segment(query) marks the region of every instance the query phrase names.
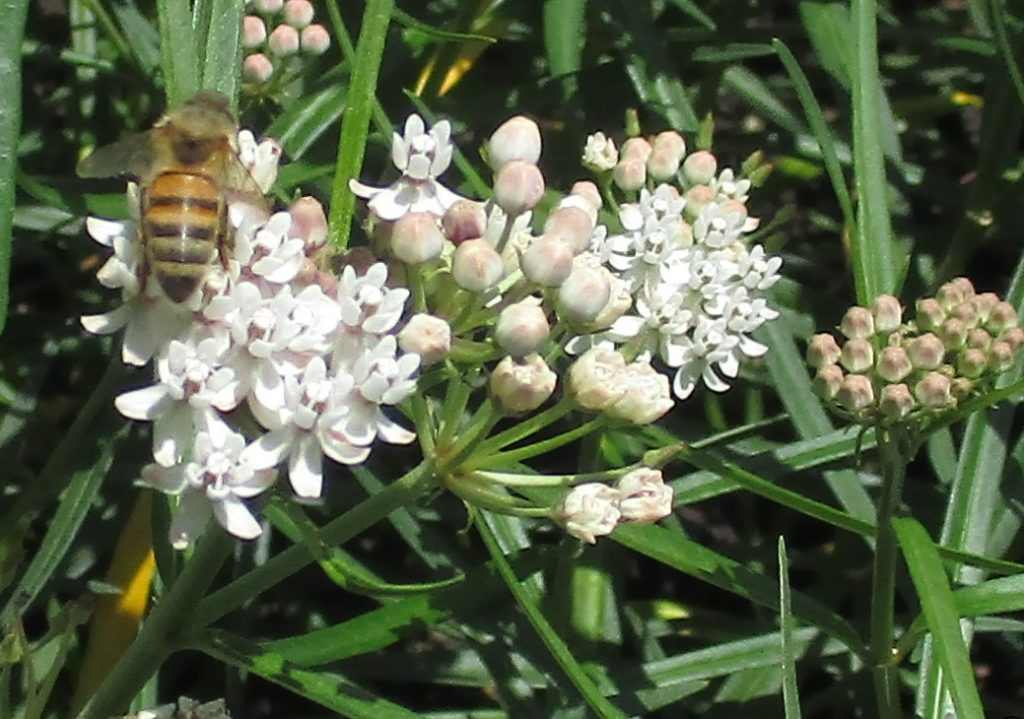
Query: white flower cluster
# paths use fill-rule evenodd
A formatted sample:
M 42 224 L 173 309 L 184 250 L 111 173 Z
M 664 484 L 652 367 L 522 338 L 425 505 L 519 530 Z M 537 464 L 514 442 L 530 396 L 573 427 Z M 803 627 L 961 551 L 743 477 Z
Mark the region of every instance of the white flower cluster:
M 652 523 L 671 514 L 674 495 L 672 488 L 664 483 L 661 470 L 640 468 L 623 475 L 614 487 L 599 483 L 586 483 L 575 486 L 565 494 L 555 513 L 557 519 L 561 521 L 569 534 L 591 544 L 596 543 L 596 537 L 610 535 L 620 523 Z
M 200 289 L 181 306 L 167 300 L 149 274 L 139 227 L 138 189 L 131 187 L 128 195 L 135 221 L 118 223 L 90 218 L 86 226 L 93 237 L 115 251 L 98 275 L 105 286 L 121 289 L 124 305 L 105 315 L 83 317 L 83 325 L 92 332 L 109 333 L 127 326 L 121 355 L 128 364 L 143 365 L 155 358 L 155 383 L 117 396 L 116 406 L 126 417 L 153 422 L 153 463 L 142 471 L 145 483 L 181 498 L 171 526 L 171 542 L 180 549 L 193 540 L 212 516 L 233 535 L 250 539 L 262 531 L 247 501 L 272 486 L 278 465 L 285 463 L 292 488 L 300 497 L 315 498 L 323 491 L 323 455 L 347 465 L 365 461 L 377 437 L 392 443 L 410 443 L 415 436 L 389 419 L 382 408 L 403 401 L 414 389 L 420 356 L 399 352 L 395 336 L 409 291 L 385 287 L 386 266 L 376 263 L 363 275 L 346 266 L 340 280 L 317 270 L 311 258 L 326 244 L 326 219 L 318 202 L 310 198 L 299 199 L 288 211 L 273 213 L 243 201 L 231 201 L 228 208 L 230 257 L 225 268 L 218 261 L 208 268 Z M 274 182 L 280 150 L 272 140 L 256 143 L 250 132 L 239 134 L 239 156 L 264 191 Z M 239 430 L 236 411 L 245 406 L 266 432 L 249 442 Z

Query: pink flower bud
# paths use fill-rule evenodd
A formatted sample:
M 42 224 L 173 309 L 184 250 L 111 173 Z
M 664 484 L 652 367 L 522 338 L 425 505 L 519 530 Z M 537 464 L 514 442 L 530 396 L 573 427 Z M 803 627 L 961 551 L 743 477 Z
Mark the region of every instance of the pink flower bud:
M 533 120 L 521 115 L 511 118 L 497 128 L 488 141 L 488 161 L 492 169 L 497 173 L 504 165 L 516 159 L 536 166 L 541 154 L 542 142 L 539 128 Z
M 983 351 L 975 348 L 970 348 L 961 353 L 957 361 L 957 369 L 958 373 L 968 378 L 977 378 L 981 376 L 988 367 L 989 356 Z
M 688 156 L 683 163 L 683 173 L 688 185 L 708 185 L 717 173 L 717 161 L 713 154 L 707 151 L 697 151 Z
M 542 308 L 532 301 L 526 300 L 505 307 L 498 315 L 494 331 L 496 343 L 513 357 L 518 358 L 536 352 L 550 335 L 550 326 Z
M 901 325 L 903 309 L 898 299 L 891 295 L 880 295 L 873 300 L 871 307 L 871 311 L 876 332 L 884 333 L 896 331 Z
M 929 372 L 915 385 L 914 392 L 916 398 L 921 405 L 927 409 L 940 410 L 955 406 L 956 402 L 951 393 L 951 382 L 949 378 L 937 372 Z
M 589 322 L 595 319 L 608 302 L 611 290 L 611 275 L 606 269 L 577 266 L 570 274 L 563 284 L 558 288 L 557 304 L 561 318 L 571 322 Z
M 321 55 L 329 49 L 331 42 L 329 32 L 321 24 L 311 24 L 301 30 L 300 37 L 300 43 L 302 52 L 308 55 L 315 56 Z
M 595 331 L 608 328 L 629 310 L 633 302 L 633 298 L 628 281 L 613 276 L 609 300 L 589 326 Z
M 664 483 L 662 472 L 656 469 L 640 468 L 627 473 L 619 480 L 616 487 L 620 495 L 621 520 L 636 523 L 649 523 L 657 521 L 672 513 L 673 489 Z
M 618 491 L 601 483 L 586 483 L 572 488 L 563 498 L 555 511 L 555 515 L 565 526 L 567 532 L 572 536 L 592 544 L 596 543 L 596 537 L 610 535 L 618 523 L 620 516 Z
M 869 340 L 861 338 L 855 338 L 847 341 L 842 348 L 840 361 L 842 365 L 848 372 L 861 373 L 866 371 L 874 365 L 874 350 Z
M 975 385 L 972 380 L 965 377 L 956 377 L 951 382 L 951 394 L 958 402 L 967 399 L 974 390 Z
M 247 15 L 243 18 L 242 39 L 242 47 L 248 49 L 253 49 L 261 46 L 267 37 L 266 27 L 263 20 L 259 17 L 251 15 Z
M 870 338 L 875 332 L 874 320 L 871 311 L 865 308 L 857 306 L 853 306 L 848 309 L 844 315 L 839 327 L 840 331 L 849 339 L 858 338 Z
M 279 57 L 285 57 L 294 54 L 298 51 L 300 41 L 298 31 L 289 25 L 282 24 L 277 26 L 271 33 L 269 37 L 268 44 L 269 50 L 275 55 Z
M 915 408 L 916 402 L 909 388 L 904 384 L 885 385 L 881 390 L 879 401 L 879 410 L 886 419 L 893 422 L 905 419 Z
M 1000 301 L 993 307 L 985 324 L 985 328 L 992 334 L 997 336 L 1004 331 L 1018 325 L 1018 318 L 1014 307 L 1009 303 L 1004 301 Z
M 1013 349 L 1008 343 L 1001 341 L 994 341 L 989 350 L 989 366 L 994 373 L 1001 373 L 1007 371 L 1013 366 L 1015 358 Z
M 645 138 L 639 137 L 630 137 L 622 145 L 620 155 L 620 160 L 631 159 L 636 159 L 646 163 L 646 162 L 652 151 L 652 146 Z
M 840 366 L 836 364 L 823 365 L 817 372 L 813 379 L 812 386 L 813 392 L 820 398 L 826 400 L 832 400 L 836 397 L 845 376 Z
M 644 187 L 646 180 L 646 161 L 635 157 L 625 157 L 615 165 L 613 172 L 613 180 L 618 187 L 624 191 L 637 191 Z
M 602 208 L 603 203 L 600 192 L 595 184 L 590 181 L 579 181 L 574 183 L 570 191 L 570 195 L 585 198 L 596 212 Z
M 979 294 L 972 298 L 972 303 L 982 324 L 987 321 L 994 307 L 1001 301 L 997 294 L 989 292 Z
M 877 366 L 877 371 L 880 377 L 889 382 L 895 383 L 900 382 L 908 376 L 913 370 L 913 366 L 906 352 L 902 347 L 888 346 L 880 351 Z
M 674 406 L 669 381 L 665 375 L 658 373 L 648 362 L 632 362 L 616 378 L 623 391 L 620 396 L 606 405 L 603 411 L 611 418 L 623 420 L 635 425 L 646 425 L 657 421 Z
M 538 167 L 534 164 L 519 160 L 514 160 L 503 165 L 496 178 L 494 188 L 494 199 L 497 205 L 507 213 L 514 216 L 533 209 L 543 196 L 545 187 L 544 179 Z
M 968 332 L 965 346 L 971 348 L 975 348 L 987 351 L 991 345 L 993 340 L 991 335 L 983 329 L 979 328 L 975 328 Z
M 292 218 L 290 235 L 304 240 L 307 254 L 311 254 L 325 245 L 328 228 L 327 220 L 322 204 L 313 197 L 305 196 L 294 202 L 288 211 Z
M 243 62 L 242 73 L 243 79 L 249 82 L 260 84 L 267 82 L 272 76 L 274 71 L 274 67 L 270 60 L 263 53 L 257 53 L 246 56 Z
M 530 244 L 520 257 L 520 267 L 526 279 L 543 287 L 558 287 L 562 285 L 573 270 L 573 251 L 569 244 L 558 237 L 545 234 Z
M 261 13 L 268 14 L 273 14 L 279 12 L 282 8 L 285 0 L 255 0 L 254 4 Z
M 1017 352 L 1021 346 L 1024 346 L 1024 330 L 1019 327 L 1014 327 L 1004 331 L 1000 336 L 999 340 L 1008 343 L 1014 351 Z
M 967 339 L 969 330 L 962 320 L 954 317 L 951 317 L 943 322 L 936 332 L 947 348 L 948 349 L 956 349 L 962 347 L 965 343 Z
M 662 149 L 656 149 L 647 160 L 647 170 L 649 175 L 656 181 L 671 181 L 676 175 L 680 166 L 680 161 L 677 155 L 668 150 Z
M 936 370 L 942 363 L 945 355 L 946 349 L 941 340 L 935 334 L 927 333 L 916 338 L 909 340 L 906 344 L 906 349 L 915 369 L 930 370 Z
M 593 411 L 603 411 L 605 407 L 617 400 L 625 391 L 619 381 L 620 376 L 625 372 L 626 361 L 618 351 L 596 347 L 582 354 L 569 368 L 568 379 L 569 392 L 581 408 Z
M 451 329 L 449 324 L 441 318 L 428 314 L 421 313 L 411 317 L 398 335 L 399 346 L 404 353 L 420 355 L 423 366 L 445 359 L 451 347 Z
M 973 298 L 975 292 L 972 284 L 965 278 L 960 277 L 950 281 L 940 286 L 936 294 L 935 298 L 945 310 L 950 311 L 956 306 Z
M 452 242 L 457 245 L 465 241 L 482 237 L 486 226 L 487 218 L 482 204 L 471 200 L 464 199 L 455 202 L 446 212 L 442 219 L 442 226 L 445 236 Z
M 573 254 L 577 255 L 585 251 L 589 248 L 594 228 L 594 222 L 586 211 L 577 207 L 563 205 L 550 214 L 545 223 L 543 230 L 544 235 L 558 238 L 564 241 L 570 248 Z
M 875 401 L 874 388 L 869 378 L 863 375 L 847 375 L 842 381 L 835 398 L 836 402 L 851 413 L 859 413 L 871 407 Z
M 453 257 L 452 274 L 457 284 L 464 289 L 474 292 L 482 292 L 495 286 L 503 277 L 503 265 L 501 257 L 493 247 L 486 241 L 482 239 L 475 239 L 463 242 L 457 247 Z
M 309 25 L 312 21 L 314 14 L 314 9 L 312 4 L 307 0 L 287 0 L 284 6 L 284 21 L 289 25 L 297 29 L 302 29 Z
M 393 256 L 406 264 L 415 265 L 438 258 L 442 254 L 444 247 L 444 238 L 433 215 L 426 212 L 412 212 L 404 215 L 394 223 L 390 240 L 390 248 Z
M 816 369 L 820 369 L 825 366 L 838 362 L 841 355 L 841 350 L 836 340 L 831 334 L 825 333 L 821 333 L 813 336 L 809 342 L 806 355 L 806 362 L 812 367 Z
M 946 311 L 936 299 L 932 298 L 917 300 L 916 309 L 917 324 L 921 330 L 934 332 L 943 323 L 946 318 Z
M 703 185 L 696 185 L 689 188 L 685 193 L 686 203 L 684 207 L 684 217 L 691 222 L 695 221 L 703 210 L 712 202 L 716 199 L 716 194 L 709 186 Z
M 489 386 L 492 394 L 506 413 L 516 415 L 534 411 L 550 398 L 555 389 L 557 378 L 540 356 L 533 354 L 519 361 L 507 356 L 496 366 L 490 377 Z

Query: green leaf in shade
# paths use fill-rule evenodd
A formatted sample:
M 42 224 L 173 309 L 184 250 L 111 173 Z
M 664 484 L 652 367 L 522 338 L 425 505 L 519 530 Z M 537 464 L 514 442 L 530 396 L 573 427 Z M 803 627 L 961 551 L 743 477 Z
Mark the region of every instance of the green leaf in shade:
M 586 36 L 583 31 L 587 0 L 545 0 L 543 6 L 543 33 L 545 50 L 551 74 L 555 76 L 564 75 L 576 72 L 580 69 L 583 43 Z
M 935 655 L 943 671 L 943 678 L 959 717 L 982 717 L 986 715 L 974 679 L 974 673 L 969 654 L 960 629 L 960 616 L 940 557 L 926 530 L 915 518 L 905 517 L 893 519 L 893 526 L 906 562 L 932 638 Z
M 205 653 L 231 666 L 243 669 L 351 719 L 416 719 L 419 715 L 370 692 L 336 673 L 316 672 L 301 668 L 278 654 L 262 649 L 259 645 L 240 636 L 217 630 L 210 630 L 197 647 Z
M 714 31 L 718 29 L 713 19 L 700 9 L 698 5 L 690 0 L 668 0 L 669 3 L 675 6 L 681 11 L 695 20 L 709 30 Z
M 335 123 L 339 120 L 345 108 L 348 92 L 344 85 L 335 85 L 306 96 L 289 105 L 273 122 L 268 128 L 266 134 L 280 141 L 286 156 L 291 159 L 300 159 L 313 143 L 317 140 Z
M 782 682 L 785 719 L 800 719 L 801 715 L 796 670 L 796 658 L 793 635 L 795 627 L 791 607 L 791 601 L 788 571 L 788 562 L 784 537 L 779 536 L 778 545 L 779 581 L 779 606 L 782 664 Z
M 829 75 L 845 89 L 850 90 L 850 70 L 853 60 L 850 43 L 850 30 L 849 11 L 845 4 L 834 2 L 820 2 L 800 1 L 799 6 L 801 21 L 815 51 L 815 57 Z M 781 44 L 781 40 L 775 39 L 772 44 Z
M 902 274 L 906 258 L 898 256 L 894 249 L 887 197 L 887 182 L 882 143 L 883 134 L 882 111 L 883 92 L 880 79 L 876 28 L 877 8 L 875 0 L 852 0 L 852 27 L 855 40 L 855 71 L 853 75 L 853 144 L 856 193 L 858 198 L 856 231 L 851 242 L 854 276 L 858 303 L 865 306 L 880 294 L 897 292 L 897 278 Z
M 1024 105 L 1024 79 L 1018 59 L 1018 54 L 1014 48 L 1020 48 L 1019 38 L 1015 44 L 1011 39 L 1006 23 L 1006 10 L 998 0 L 992 0 L 992 17 L 996 40 L 999 51 L 1003 58 L 1020 102 Z
M 17 152 L 21 126 L 21 49 L 29 0 L 0 0 L 0 87 L 0 334 L 5 326 L 9 300 L 9 285 L 15 197 L 15 183 L 18 161 Z
M 117 37 L 121 37 L 140 68 L 147 75 L 152 76 L 157 72 L 161 61 L 160 36 L 150 20 L 142 13 L 136 4 L 116 2 L 111 4 L 111 12 L 120 30 L 114 27 Z M 93 2 L 94 12 L 101 3 Z M 103 15 L 98 13 L 98 17 L 102 20 Z
M 773 54 L 772 48 L 768 45 L 761 43 L 728 43 L 726 44 L 697 48 L 692 55 L 692 59 L 697 62 L 724 63 L 731 63 L 741 60 L 769 56 Z
M 166 87 L 167 102 L 169 107 L 177 106 L 193 96 L 199 88 L 199 63 L 193 28 L 193 19 L 188 0 L 157 0 L 158 21 L 160 35 L 161 61 Z
M 741 96 L 744 100 L 772 121 L 795 136 L 805 135 L 806 131 L 801 120 L 792 110 L 789 104 L 780 99 L 761 77 L 741 65 L 732 65 L 725 70 L 722 80 L 725 87 Z
M 240 37 L 244 7 L 243 0 L 210 0 L 208 20 L 205 24 L 207 28 L 204 52 L 202 58 L 202 74 L 200 85 L 203 89 L 215 90 L 229 98 L 234 106 L 237 97 L 241 54 Z

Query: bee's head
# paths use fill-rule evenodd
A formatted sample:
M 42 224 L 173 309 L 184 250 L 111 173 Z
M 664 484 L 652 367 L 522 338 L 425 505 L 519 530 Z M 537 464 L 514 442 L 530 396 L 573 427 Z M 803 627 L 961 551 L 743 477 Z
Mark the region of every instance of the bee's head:
M 228 101 L 222 94 L 204 90 L 176 109 L 168 113 L 165 125 L 173 127 L 172 146 L 176 160 L 184 164 L 195 164 L 204 162 L 212 155 L 222 149 L 225 144 L 232 147 L 238 128 L 238 123 L 230 108 Z

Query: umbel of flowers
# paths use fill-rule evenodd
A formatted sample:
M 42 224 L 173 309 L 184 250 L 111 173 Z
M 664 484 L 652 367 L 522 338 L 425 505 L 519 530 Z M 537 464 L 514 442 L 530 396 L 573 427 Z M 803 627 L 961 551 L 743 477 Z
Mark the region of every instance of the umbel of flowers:
M 242 74 L 249 92 L 266 92 L 269 88 L 282 86 L 295 76 L 303 61 L 303 56 L 320 56 L 330 47 L 330 35 L 322 25 L 313 22 L 315 11 L 311 0 L 246 0 L 246 14 L 243 19 L 241 42 L 245 55 L 243 61 Z
M 961 276 L 942 285 L 934 297 L 917 300 L 915 318 L 904 323 L 902 307 L 896 297 L 881 295 L 868 307 L 853 306 L 844 314 L 839 330 L 846 339 L 841 345 L 831 334 L 816 334 L 808 344 L 807 361 L 816 371 L 813 388 L 837 412 L 857 423 L 868 425 L 922 422 L 991 387 L 994 377 L 1010 368 L 1020 355 L 1024 335 L 1013 307 L 993 293 L 977 293 L 969 280 Z

